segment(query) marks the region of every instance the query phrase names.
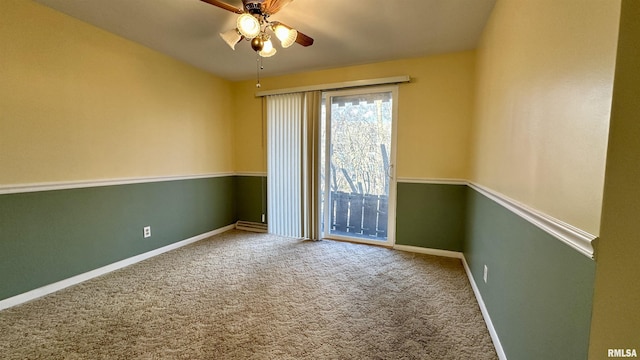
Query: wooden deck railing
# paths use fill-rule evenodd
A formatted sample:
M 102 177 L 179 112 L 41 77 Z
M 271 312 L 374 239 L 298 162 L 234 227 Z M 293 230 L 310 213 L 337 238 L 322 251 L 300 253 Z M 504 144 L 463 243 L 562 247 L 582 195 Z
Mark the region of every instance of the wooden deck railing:
M 387 234 L 387 224 L 388 214 L 387 212 L 388 196 L 384 195 L 377 195 L 354 193 L 339 192 L 331 192 L 331 232 L 346 233 L 359 236 L 367 236 L 379 238 L 386 238 Z

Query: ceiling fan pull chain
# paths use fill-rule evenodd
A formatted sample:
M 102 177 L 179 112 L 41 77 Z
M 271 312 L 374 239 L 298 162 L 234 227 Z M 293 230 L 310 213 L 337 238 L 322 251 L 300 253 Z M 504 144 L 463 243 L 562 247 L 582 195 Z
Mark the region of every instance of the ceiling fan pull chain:
M 257 59 L 257 80 L 256 87 L 259 88 L 261 87 L 260 78 L 260 70 L 264 69 L 263 68 L 261 55 L 260 57 L 258 54 Z

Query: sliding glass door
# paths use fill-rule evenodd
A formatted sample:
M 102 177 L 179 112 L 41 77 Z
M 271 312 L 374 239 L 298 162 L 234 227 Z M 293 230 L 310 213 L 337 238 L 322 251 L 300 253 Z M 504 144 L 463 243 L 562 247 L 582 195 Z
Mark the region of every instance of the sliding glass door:
M 328 92 L 324 94 L 322 111 L 321 188 L 322 197 L 321 212 L 323 216 L 321 227 L 323 237 L 384 245 L 393 245 L 395 232 L 395 179 L 394 175 L 395 141 L 395 126 L 397 114 L 397 86 Z

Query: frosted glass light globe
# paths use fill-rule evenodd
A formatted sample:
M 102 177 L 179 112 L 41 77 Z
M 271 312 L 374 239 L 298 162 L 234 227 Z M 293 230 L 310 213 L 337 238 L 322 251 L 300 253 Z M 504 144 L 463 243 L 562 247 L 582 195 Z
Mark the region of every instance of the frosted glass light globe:
M 297 37 L 297 31 L 294 29 L 290 29 L 285 26 L 277 24 L 274 29 L 276 36 L 281 42 L 282 48 L 287 48 L 291 46 L 295 41 Z
M 261 30 L 259 21 L 253 16 L 249 14 L 243 14 L 238 17 L 237 22 L 237 26 L 238 30 L 245 38 L 252 39 L 259 35 Z
M 259 53 L 260 56 L 265 57 L 270 57 L 274 55 L 277 51 L 273 46 L 271 40 L 266 40 L 268 41 L 264 41 L 262 50 Z

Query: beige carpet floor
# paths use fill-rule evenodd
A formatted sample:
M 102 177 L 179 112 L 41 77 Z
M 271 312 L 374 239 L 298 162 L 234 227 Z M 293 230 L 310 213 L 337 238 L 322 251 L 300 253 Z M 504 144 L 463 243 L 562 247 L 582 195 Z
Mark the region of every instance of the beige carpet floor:
M 331 241 L 310 242 L 264 234 L 230 231 L 142 262 L 19 306 L 0 312 L 0 358 L 5 359 L 475 359 L 498 359 L 460 260 L 401 252 L 378 247 Z

